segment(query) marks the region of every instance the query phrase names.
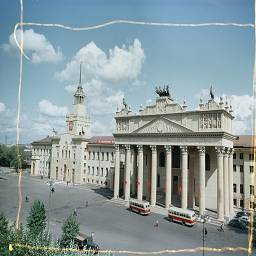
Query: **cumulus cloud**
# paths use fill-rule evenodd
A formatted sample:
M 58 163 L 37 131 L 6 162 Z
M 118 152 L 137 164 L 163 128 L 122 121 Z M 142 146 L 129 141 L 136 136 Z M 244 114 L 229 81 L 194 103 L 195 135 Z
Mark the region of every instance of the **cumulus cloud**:
M 72 94 L 74 94 L 77 88 L 77 85 L 71 84 L 70 85 L 66 85 L 64 88 L 66 91 Z
M 95 79 L 104 81 L 110 83 L 119 83 L 126 80 L 133 80 L 137 78 L 141 71 L 142 65 L 144 61 L 145 57 L 144 50 L 142 49 L 141 42 L 136 38 L 131 46 L 126 47 L 124 44 L 120 49 L 117 45 L 112 49 L 110 49 L 108 55 L 102 50 L 93 42 L 91 42 L 80 49 L 74 56 L 71 61 L 67 63 L 66 67 L 61 71 L 55 73 L 56 78 L 61 81 L 77 81 L 79 66 L 82 61 L 83 65 L 83 80 L 89 81 Z
M 4 103 L 0 102 L 0 113 L 2 112 L 6 112 L 5 111 L 6 108 Z
M 57 117 L 55 116 L 60 116 L 62 117 L 66 115 L 68 111 L 68 108 L 64 106 L 59 106 L 55 105 L 49 101 L 44 99 L 40 101 L 38 105 L 40 113 L 44 114 L 48 116 L 52 116 Z
M 24 50 L 26 54 L 30 57 L 32 62 L 35 63 L 47 62 L 51 62 L 55 63 L 61 61 L 63 58 L 63 56 L 60 48 L 55 49 L 53 46 L 47 39 L 43 34 L 36 33 L 33 29 L 27 29 L 29 30 L 24 30 L 23 34 L 24 42 Z M 9 43 L 3 45 L 3 49 L 8 52 L 11 52 L 19 50 L 18 49 L 14 39 L 14 34 L 12 33 L 9 37 Z M 17 30 L 16 37 L 18 42 L 20 42 L 21 32 L 21 30 Z

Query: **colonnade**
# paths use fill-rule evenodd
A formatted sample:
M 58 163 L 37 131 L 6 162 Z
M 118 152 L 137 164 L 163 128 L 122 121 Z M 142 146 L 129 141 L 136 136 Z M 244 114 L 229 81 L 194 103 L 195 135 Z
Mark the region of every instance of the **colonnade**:
M 218 219 L 223 221 L 225 217 L 228 218 L 233 215 L 233 149 L 228 148 L 222 147 L 215 147 L 217 159 L 217 213 Z M 130 195 L 130 189 L 132 168 L 134 168 L 134 164 L 131 164 L 131 145 L 122 145 L 116 144 L 115 147 L 115 162 L 114 185 L 114 198 L 119 198 L 120 180 L 120 147 L 124 146 L 125 150 L 125 163 L 124 186 L 124 199 L 129 201 Z M 197 149 L 198 154 L 197 158 L 199 165 L 199 212 L 201 215 L 205 214 L 206 187 L 205 184 L 205 146 L 198 146 Z M 181 154 L 181 206 L 184 210 L 188 208 L 188 152 L 189 146 L 180 146 Z M 172 145 L 166 145 L 164 146 L 166 153 L 166 165 L 165 169 L 166 173 L 165 186 L 165 207 L 169 208 L 172 203 Z M 151 171 L 150 194 L 150 202 L 152 206 L 156 206 L 157 180 L 157 145 L 150 145 L 151 153 Z M 143 158 L 144 156 L 143 151 L 145 146 L 141 145 L 136 145 L 137 149 L 137 159 L 138 163 L 137 180 L 137 199 L 142 200 L 143 198 Z

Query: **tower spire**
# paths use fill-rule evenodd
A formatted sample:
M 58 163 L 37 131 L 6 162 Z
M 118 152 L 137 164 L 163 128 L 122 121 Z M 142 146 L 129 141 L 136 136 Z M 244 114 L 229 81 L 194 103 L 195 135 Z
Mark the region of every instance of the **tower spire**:
M 80 63 L 80 72 L 79 83 L 79 87 L 81 87 L 81 73 L 82 67 L 82 63 Z

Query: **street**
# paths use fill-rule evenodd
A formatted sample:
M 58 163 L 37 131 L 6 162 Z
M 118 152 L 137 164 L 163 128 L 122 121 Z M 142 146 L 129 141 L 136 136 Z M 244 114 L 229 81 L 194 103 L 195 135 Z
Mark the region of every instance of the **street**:
M 88 234 L 94 233 L 94 239 L 103 250 L 118 250 L 141 251 L 158 251 L 166 249 L 173 249 L 194 248 L 202 246 L 202 224 L 197 224 L 191 228 L 175 223 L 171 223 L 162 215 L 152 213 L 148 216 L 144 216 L 131 212 L 122 204 L 110 200 L 111 196 L 109 191 L 92 185 L 76 185 L 60 183 L 54 184 L 55 192 L 51 193 L 49 184 L 46 179 L 31 177 L 25 173 L 22 180 L 23 198 L 21 217 L 22 223 L 26 223 L 26 219 L 30 208 L 30 204 L 36 199 L 42 200 L 45 204 L 46 209 L 50 208 L 50 233 L 51 231 L 56 239 L 61 232 L 61 226 L 69 214 L 73 213 L 76 207 L 81 232 Z M 12 221 L 16 219 L 18 189 L 17 191 L 18 178 L 17 174 L 13 173 L 7 174 L 2 173 L 0 180 L 0 210 Z M 224 232 L 219 232 L 216 226 L 206 224 L 208 232 L 205 242 L 205 247 L 248 247 L 248 241 L 247 234 L 243 233 L 238 230 L 232 230 L 226 227 Z M 205 252 L 205 255 L 247 255 L 247 252 Z M 178 255 L 202 255 L 202 252 L 186 252 Z M 153 227 L 157 219 L 159 223 L 159 228 Z M 29 202 L 25 202 L 25 195 L 29 196 Z M 88 200 L 88 206 L 85 205 Z

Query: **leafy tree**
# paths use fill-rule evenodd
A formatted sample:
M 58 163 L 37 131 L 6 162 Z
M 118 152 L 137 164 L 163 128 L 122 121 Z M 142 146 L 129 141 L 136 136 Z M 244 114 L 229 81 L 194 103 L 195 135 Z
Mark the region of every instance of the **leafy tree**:
M 79 231 L 79 224 L 75 215 L 71 214 L 66 220 L 63 225 L 62 230 L 62 235 L 60 241 L 60 247 L 69 247 L 72 243 L 73 242 L 75 237 L 78 235 Z
M 39 236 L 37 235 L 42 234 L 46 226 L 47 219 L 46 214 L 45 208 L 43 202 L 39 201 L 40 200 L 35 200 L 32 205 L 31 208 L 29 215 L 27 219 L 27 227 L 30 235 L 35 236 Z
M 0 213 L 0 255 L 4 256 L 9 254 L 8 250 L 8 246 L 10 234 L 10 231 L 8 225 L 8 221 L 4 214 L 2 213 Z

